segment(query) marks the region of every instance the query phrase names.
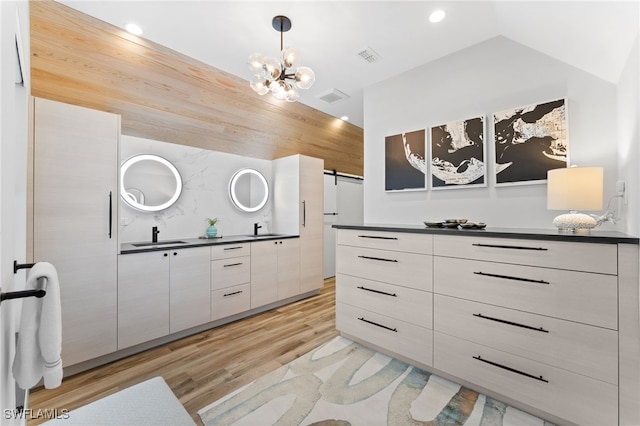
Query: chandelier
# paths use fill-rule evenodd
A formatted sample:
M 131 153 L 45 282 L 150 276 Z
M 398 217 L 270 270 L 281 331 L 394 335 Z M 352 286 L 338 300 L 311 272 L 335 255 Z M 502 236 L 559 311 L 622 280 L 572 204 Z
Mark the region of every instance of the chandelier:
M 299 97 L 298 89 L 309 89 L 315 81 L 315 74 L 309 67 L 299 66 L 300 58 L 297 51 L 291 47 L 283 49 L 283 33 L 291 30 L 291 20 L 285 16 L 279 15 L 273 18 L 272 25 L 275 30 L 280 32 L 280 46 L 281 52 L 280 59 L 264 56 L 260 54 L 253 54 L 249 57 L 248 64 L 254 75 L 249 85 L 259 96 L 271 92 L 275 99 L 295 102 Z

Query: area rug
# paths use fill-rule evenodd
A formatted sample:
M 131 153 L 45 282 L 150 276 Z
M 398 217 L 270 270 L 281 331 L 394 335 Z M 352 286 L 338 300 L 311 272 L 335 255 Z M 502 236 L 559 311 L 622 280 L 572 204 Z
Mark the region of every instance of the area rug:
M 327 343 L 284 366 L 202 409 L 198 413 L 205 425 L 279 425 L 283 426 L 298 425 L 346 426 L 407 425 L 523 426 L 530 425 L 549 426 L 550 423 L 447 380 L 365 347 L 343 337 L 336 337 Z

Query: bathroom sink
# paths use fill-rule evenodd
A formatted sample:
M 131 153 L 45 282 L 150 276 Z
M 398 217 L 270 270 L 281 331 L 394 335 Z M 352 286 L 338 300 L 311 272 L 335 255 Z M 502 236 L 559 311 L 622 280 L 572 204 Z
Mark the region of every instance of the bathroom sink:
M 136 243 L 132 243 L 132 245 L 136 247 L 155 246 L 169 245 L 182 244 L 186 244 L 186 242 L 184 241 L 175 240 L 173 241 L 164 241 L 156 242 Z

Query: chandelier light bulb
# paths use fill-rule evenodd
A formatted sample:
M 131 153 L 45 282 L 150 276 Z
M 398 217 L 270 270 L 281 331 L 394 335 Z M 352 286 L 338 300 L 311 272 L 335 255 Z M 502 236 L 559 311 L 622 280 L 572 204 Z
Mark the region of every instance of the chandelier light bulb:
M 300 57 L 296 49 L 290 47 L 282 50 L 282 63 L 285 68 L 297 68 L 300 62 Z
M 280 63 L 275 58 L 269 57 L 263 58 L 262 71 L 262 77 L 270 81 L 278 79 L 280 77 L 281 71 Z
M 253 53 L 249 58 L 247 62 L 249 68 L 254 75 L 261 75 L 264 59 L 262 55 L 258 53 Z
M 298 68 L 295 73 L 295 78 L 297 87 L 304 90 L 308 89 L 312 86 L 315 81 L 315 75 L 313 71 L 309 68 L 304 66 Z
M 269 92 L 269 82 L 264 80 L 261 76 L 254 76 L 250 83 L 250 87 L 258 94 L 262 96 L 263 95 Z
M 299 96 L 298 92 L 294 86 L 290 84 L 286 84 L 285 95 L 285 100 L 289 102 L 294 102 L 298 100 Z

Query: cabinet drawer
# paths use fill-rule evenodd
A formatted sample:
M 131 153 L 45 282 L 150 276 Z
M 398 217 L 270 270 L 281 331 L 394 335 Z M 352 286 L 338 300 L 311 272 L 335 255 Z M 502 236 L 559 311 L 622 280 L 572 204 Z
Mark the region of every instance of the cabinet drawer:
M 339 229 L 337 233 L 337 245 L 345 245 L 370 248 L 426 254 L 432 254 L 432 235 L 420 234 L 396 232 L 392 232 L 361 230 L 353 230 Z
M 573 423 L 584 425 L 616 425 L 618 420 L 618 387 L 614 385 L 543 364 L 440 333 L 434 331 L 434 367 L 470 382 L 527 404 Z
M 390 251 L 348 246 L 337 246 L 336 255 L 336 272 L 359 277 L 395 284 L 427 291 L 432 291 L 432 256 L 411 253 Z
M 226 288 L 219 290 L 212 291 L 211 296 L 211 321 L 222 318 L 250 310 L 250 284 L 244 284 Z
M 250 282 L 250 256 L 245 256 L 243 257 L 238 257 L 211 261 L 211 290 L 215 290 Z
M 248 256 L 250 255 L 250 243 L 240 243 L 236 244 L 231 244 L 217 245 L 211 246 L 211 260 L 233 258 L 235 257 Z
M 395 353 L 428 366 L 432 366 L 432 330 L 421 327 L 343 303 L 337 302 L 336 307 L 336 328 L 340 331 L 352 335 Z
M 617 244 L 596 244 L 533 240 L 504 239 L 475 237 L 434 236 L 434 255 L 527 265 L 590 272 L 610 274 L 617 274 Z
M 427 292 L 346 275 L 338 274 L 336 278 L 336 300 L 357 307 L 378 313 L 426 328 L 432 329 L 432 306 L 433 296 L 432 292 Z
M 616 331 L 548 317 L 440 295 L 434 295 L 434 330 L 497 349 L 617 385 L 618 381 L 618 339 Z
M 442 294 L 564 319 L 617 330 L 617 277 L 608 275 L 487 262 L 440 257 L 434 257 L 434 292 Z

